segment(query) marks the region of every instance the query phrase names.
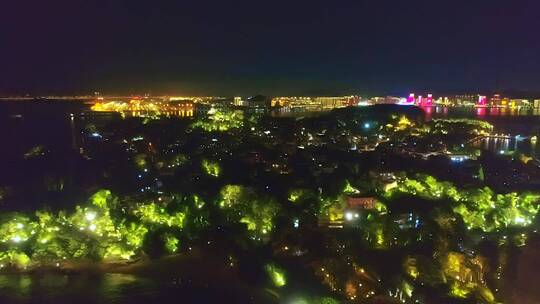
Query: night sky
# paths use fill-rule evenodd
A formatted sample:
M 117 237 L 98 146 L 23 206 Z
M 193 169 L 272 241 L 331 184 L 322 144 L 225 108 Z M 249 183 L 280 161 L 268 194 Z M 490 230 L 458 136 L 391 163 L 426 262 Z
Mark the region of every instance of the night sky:
M 488 92 L 513 90 L 540 92 L 540 2 L 536 0 L 525 1 L 507 0 L 425 1 L 383 0 L 361 1 L 205 1 L 107 1 L 89 0 L 35 1 L 11 0 L 2 2 L 0 10 L 0 95 L 16 93 L 47 94 L 66 94 L 99 91 L 103 93 L 138 93 L 204 95 L 249 95 L 258 93 L 267 95 L 406 94 L 410 91 L 430 91 L 434 93 L 456 93 L 470 91 Z

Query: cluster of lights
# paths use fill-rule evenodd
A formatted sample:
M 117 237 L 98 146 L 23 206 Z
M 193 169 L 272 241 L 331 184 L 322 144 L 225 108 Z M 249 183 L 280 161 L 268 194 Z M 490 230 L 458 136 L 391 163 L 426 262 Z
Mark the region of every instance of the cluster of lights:
M 6 250 L 0 253 L 0 264 L 5 265 L 9 264 L 22 268 L 29 266 L 34 260 L 64 260 L 68 258 L 85 258 L 89 253 L 91 243 L 99 244 L 99 256 L 104 259 L 131 259 L 142 246 L 144 237 L 149 230 L 165 226 L 180 229 L 184 226 L 185 214 L 180 212 L 170 214 L 158 207 L 153 203 L 141 205 L 130 211 L 131 216 L 137 219 L 137 222 L 127 223 L 125 219 L 112 219 L 109 203 L 112 199 L 109 191 L 102 190 L 93 195 L 88 207 L 77 206 L 72 214 L 61 212 L 55 215 L 45 211 L 36 211 L 37 220 L 33 220 L 28 217 L 17 215 L 11 220 L 0 223 L 0 240 L 6 244 Z M 171 254 L 177 250 L 179 242 L 175 235 L 165 235 L 165 246 Z M 31 249 L 23 252 L 20 247 L 23 242 L 25 247 Z M 199 200 L 198 204 L 204 203 Z
M 237 129 L 243 127 L 244 117 L 243 112 L 239 110 L 230 111 L 212 108 L 208 113 L 208 120 L 201 119 L 196 122 L 191 126 L 194 128 L 199 128 L 209 132 L 217 131 L 222 132 L 228 131 L 232 129 Z
M 513 193 L 495 195 L 489 188 L 466 190 L 458 190 L 451 183 L 438 181 L 433 177 L 420 175 L 415 179 L 406 178 L 398 182 L 398 186 L 385 193 L 386 196 L 391 196 L 395 193 L 407 193 L 420 196 L 429 199 L 439 199 L 445 197 L 451 199 L 454 203 L 453 209 L 455 213 L 461 216 L 469 229 L 478 228 L 487 232 L 507 227 L 523 227 L 531 224 L 539 209 L 537 202 L 540 201 L 540 194 L 526 193 L 521 194 Z
M 193 116 L 194 110 L 194 105 L 190 102 L 183 103 L 148 100 L 133 99 L 128 102 L 124 101 L 100 101 L 95 103 L 91 108 L 92 111 L 101 112 L 118 112 L 124 114 L 129 113 L 135 116 L 146 116 L 141 113 L 151 113 L 159 115 L 176 116 L 184 116 L 189 117 Z
M 357 219 L 359 218 L 359 214 L 360 213 L 356 212 L 349 211 L 345 213 L 345 219 L 348 221 L 354 221 L 352 220 Z

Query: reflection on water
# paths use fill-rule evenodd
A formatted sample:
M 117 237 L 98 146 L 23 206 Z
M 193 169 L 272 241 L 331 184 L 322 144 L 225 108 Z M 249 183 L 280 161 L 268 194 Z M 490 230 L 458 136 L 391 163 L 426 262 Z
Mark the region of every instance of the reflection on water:
M 152 288 L 152 281 L 125 274 L 107 274 L 102 276 L 84 275 L 68 275 L 52 273 L 47 273 L 43 274 L 8 274 L 0 275 L 0 301 L 4 303 L 23 302 L 40 299 L 46 302 L 58 301 L 63 302 L 70 299 L 81 298 L 85 302 L 109 302 L 121 298 L 129 297 L 129 294 L 134 293 L 138 294 L 146 288 Z
M 496 108 L 480 107 L 476 108 L 468 107 L 456 107 L 435 106 L 431 107 L 421 107 L 424 111 L 426 120 L 429 120 L 433 118 L 458 117 L 464 117 L 481 119 L 486 118 L 513 116 L 540 116 L 540 108 Z
M 215 286 L 192 285 L 190 281 L 182 282 L 176 280 L 159 277 L 144 277 L 127 274 L 105 274 L 101 275 L 79 274 L 70 275 L 55 273 L 46 273 L 42 274 L 0 274 L 0 303 L 146 303 L 221 303 L 223 299 L 229 299 L 235 303 L 250 303 L 252 300 Z
M 508 138 L 485 138 L 481 140 L 476 142 L 475 142 L 474 146 L 481 149 L 486 150 L 497 152 L 502 151 L 513 151 L 517 150 L 517 140 Z
M 540 108 L 531 109 L 529 108 L 480 108 L 448 107 L 437 106 L 435 107 L 423 107 L 426 120 L 441 118 L 466 118 L 484 120 L 494 125 L 493 133 L 500 134 L 510 134 L 513 138 L 486 138 L 472 144 L 476 148 L 491 151 L 495 153 L 501 153 L 505 154 L 513 152 L 519 152 L 536 158 L 540 158 L 540 148 L 535 142 L 531 142 L 529 137 L 535 136 L 540 137 Z M 519 135 L 523 138 L 518 141 L 513 137 Z
M 473 147 L 483 150 L 486 150 L 501 154 L 506 154 L 516 152 L 522 153 L 526 155 L 538 158 L 540 157 L 540 152 L 539 147 L 536 141 L 532 141 L 528 139 L 520 140 L 515 139 L 517 138 L 495 138 L 491 137 L 489 138 L 484 138 L 480 140 L 473 143 Z
M 477 108 L 476 111 L 476 115 L 479 117 L 484 117 L 486 114 L 486 108 Z

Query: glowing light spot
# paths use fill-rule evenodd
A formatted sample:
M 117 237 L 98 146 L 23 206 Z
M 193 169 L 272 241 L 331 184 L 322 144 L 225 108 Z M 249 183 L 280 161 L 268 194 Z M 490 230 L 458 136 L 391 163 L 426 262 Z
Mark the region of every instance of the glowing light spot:
M 514 220 L 515 223 L 518 224 L 522 224 L 526 222 L 526 220 L 522 217 L 516 217 Z
M 87 212 L 85 216 L 86 220 L 91 221 L 93 221 L 96 217 L 96 213 L 94 212 Z

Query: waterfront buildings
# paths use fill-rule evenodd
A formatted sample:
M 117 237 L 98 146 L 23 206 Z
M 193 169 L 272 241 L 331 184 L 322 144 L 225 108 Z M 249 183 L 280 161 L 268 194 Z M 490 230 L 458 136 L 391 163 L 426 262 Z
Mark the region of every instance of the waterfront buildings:
M 345 96 L 323 97 L 302 97 L 296 96 L 294 97 L 274 97 L 270 104 L 274 107 L 281 107 L 286 110 L 295 111 L 318 111 L 329 110 L 337 108 L 343 108 L 349 106 L 355 106 L 359 104 L 360 100 L 360 96 Z
M 206 113 L 211 107 L 221 107 L 240 109 L 250 112 L 266 113 L 270 111 L 291 112 L 309 112 L 328 111 L 339 108 L 383 104 L 414 105 L 429 108 L 433 106 L 460 107 L 487 107 L 516 109 L 523 108 L 540 108 L 540 99 L 525 99 L 504 97 L 499 94 L 495 94 L 491 96 L 475 94 L 469 94 L 449 96 L 435 96 L 430 93 L 423 92 L 418 94 L 412 92 L 406 97 L 389 96 L 361 97 L 356 95 L 336 96 L 278 96 L 270 98 L 260 95 L 245 97 L 238 96 L 229 98 L 223 97 L 152 97 L 148 96 L 140 97 L 104 97 L 100 96 L 92 102 L 92 111 L 117 112 L 138 116 L 164 115 L 168 116 L 191 117 L 196 113 Z

